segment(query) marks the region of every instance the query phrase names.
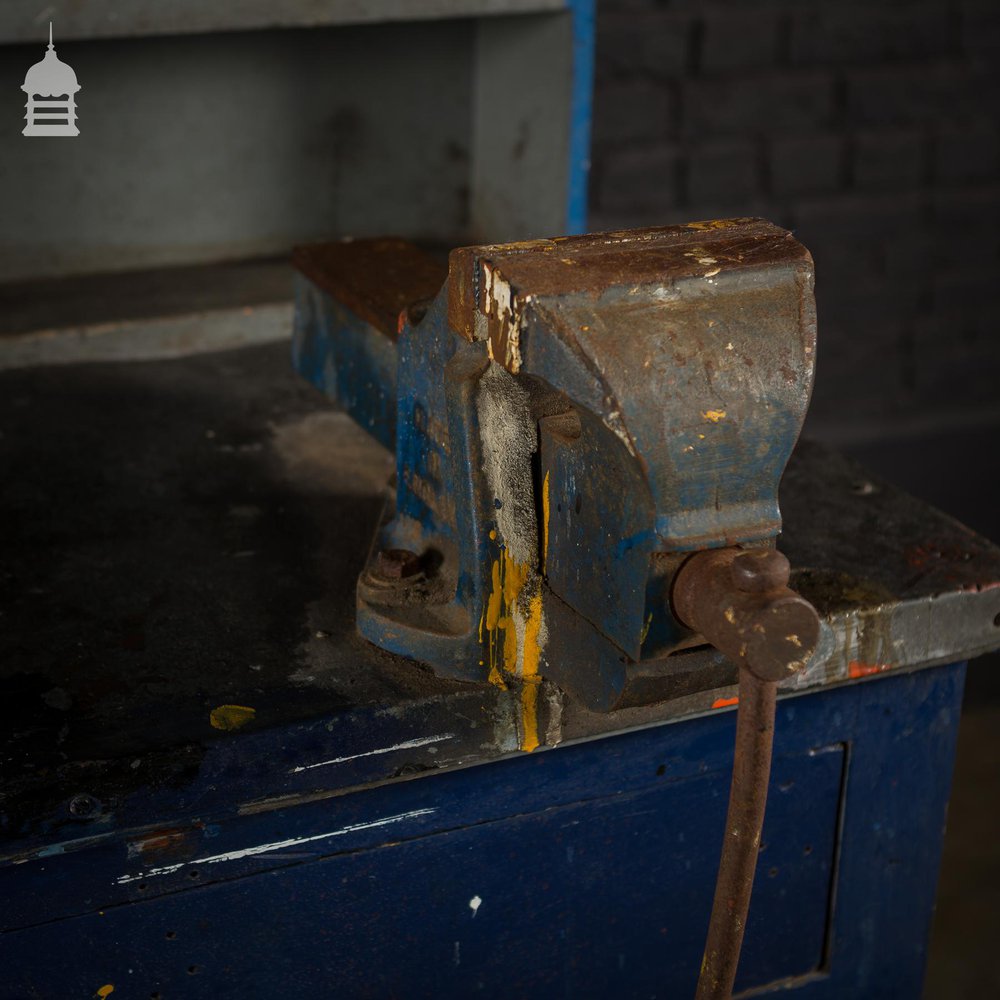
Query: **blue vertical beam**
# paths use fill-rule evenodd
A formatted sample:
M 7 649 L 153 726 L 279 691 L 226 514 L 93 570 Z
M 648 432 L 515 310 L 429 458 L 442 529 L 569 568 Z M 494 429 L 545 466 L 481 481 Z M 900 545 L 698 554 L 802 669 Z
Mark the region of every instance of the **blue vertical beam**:
M 567 188 L 566 230 L 568 234 L 584 233 L 587 228 L 588 198 L 588 182 L 590 167 L 590 154 L 595 37 L 595 0 L 570 0 L 572 22 L 573 72 L 570 112 L 568 183 Z

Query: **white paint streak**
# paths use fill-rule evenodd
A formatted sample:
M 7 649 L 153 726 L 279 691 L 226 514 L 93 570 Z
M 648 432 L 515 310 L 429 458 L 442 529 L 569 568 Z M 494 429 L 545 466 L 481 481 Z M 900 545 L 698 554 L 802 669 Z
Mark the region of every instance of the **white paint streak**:
M 346 762 L 360 758 L 391 753 L 399 750 L 412 749 L 453 739 L 455 734 L 442 734 L 434 736 L 409 740 L 392 746 L 336 758 L 308 765 L 294 767 L 289 773 L 294 774 L 312 769 Z
M 120 884 L 171 874 L 190 865 L 202 865 L 215 864 L 268 854 L 288 848 L 329 839 L 364 830 L 376 828 L 434 814 L 437 810 L 433 808 L 424 808 L 365 823 L 352 824 L 337 830 L 301 838 L 292 838 L 281 841 L 267 843 L 220 854 L 195 859 L 168 866 L 152 868 L 148 871 L 119 877 L 116 882 Z
M 632 457 L 636 457 L 636 452 L 630 436 L 625 428 L 620 415 L 620 411 L 616 410 L 602 417 L 603 424 L 623 442 Z
M 477 914 L 478 910 L 482 903 L 482 900 L 477 894 L 471 898 L 468 905 L 473 914 L 473 919 Z

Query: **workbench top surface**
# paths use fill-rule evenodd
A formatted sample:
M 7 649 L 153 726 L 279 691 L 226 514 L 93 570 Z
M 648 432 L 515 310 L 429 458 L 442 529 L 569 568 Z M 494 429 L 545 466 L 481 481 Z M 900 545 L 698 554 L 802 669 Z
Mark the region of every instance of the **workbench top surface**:
M 513 696 L 494 687 L 451 682 L 367 644 L 354 630 L 355 582 L 380 515 L 393 458 L 291 372 L 286 344 L 167 361 L 43 367 L 0 372 L 0 504 L 5 552 L 0 577 L 0 706 L 5 855 L 35 848 L 82 818 L 88 832 L 158 820 L 196 807 L 207 812 L 327 794 L 518 752 Z M 817 660 L 795 684 L 802 691 L 894 670 L 962 660 L 1000 642 L 1000 550 L 943 514 L 876 480 L 824 447 L 799 445 L 782 485 L 785 530 L 778 544 L 797 570 L 792 583 L 816 604 L 827 624 Z M 733 688 L 718 688 L 607 715 L 588 714 L 549 691 L 548 745 L 699 714 L 732 703 Z

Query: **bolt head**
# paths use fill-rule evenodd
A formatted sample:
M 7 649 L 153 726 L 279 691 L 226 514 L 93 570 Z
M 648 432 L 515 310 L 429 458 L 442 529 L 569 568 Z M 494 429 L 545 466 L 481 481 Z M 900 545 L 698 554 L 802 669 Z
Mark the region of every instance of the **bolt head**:
M 98 800 L 85 792 L 72 796 L 68 804 L 68 810 L 71 817 L 77 820 L 85 820 L 90 819 L 99 814 L 101 806 Z
M 395 580 L 404 579 L 416 575 L 421 569 L 420 559 L 413 551 L 402 549 L 385 549 L 378 553 L 375 568 L 378 575 L 384 578 Z

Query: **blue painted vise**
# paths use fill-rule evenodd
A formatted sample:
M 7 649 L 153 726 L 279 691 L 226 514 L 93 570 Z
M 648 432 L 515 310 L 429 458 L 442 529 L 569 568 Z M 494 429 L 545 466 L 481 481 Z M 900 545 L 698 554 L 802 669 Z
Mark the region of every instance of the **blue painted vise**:
M 456 249 L 445 264 L 400 240 L 355 241 L 298 248 L 294 351 L 295 367 L 396 455 L 396 485 L 357 588 L 357 627 L 371 643 L 428 665 L 443 676 L 519 690 L 523 747 L 530 750 L 546 681 L 569 692 L 589 709 L 604 711 L 653 697 L 657 678 L 675 673 L 685 651 L 705 642 L 681 622 L 670 600 L 672 582 L 691 552 L 728 547 L 772 547 L 779 530 L 778 485 L 804 419 L 813 380 L 816 332 L 812 257 L 789 233 L 759 219 L 737 220 Z

